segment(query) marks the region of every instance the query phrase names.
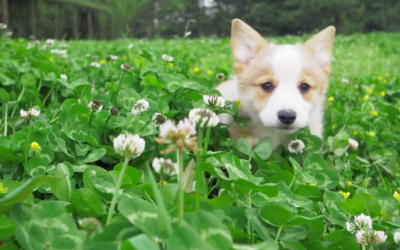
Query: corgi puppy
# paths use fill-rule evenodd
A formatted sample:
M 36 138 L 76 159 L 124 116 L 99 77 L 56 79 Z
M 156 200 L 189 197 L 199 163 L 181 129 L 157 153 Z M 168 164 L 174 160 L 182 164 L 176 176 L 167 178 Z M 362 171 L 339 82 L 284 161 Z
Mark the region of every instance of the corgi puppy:
M 225 99 L 232 101 L 240 100 L 239 116 L 249 118 L 247 129 L 234 123 L 229 129 L 232 138 L 239 139 L 247 136 L 254 147 L 261 138 L 272 137 L 274 147 L 287 144 L 290 139 L 290 134 L 304 127 L 309 127 L 311 133 L 322 138 L 323 122 L 323 108 L 328 79 L 331 70 L 332 50 L 335 32 L 335 28 L 330 26 L 320 32 L 303 44 L 287 45 L 289 44 L 279 45 L 265 41 L 259 33 L 239 19 L 232 20 L 231 47 L 234 59 L 233 67 L 236 73 L 236 77 L 220 84 L 217 88 Z M 228 124 L 232 123 L 232 116 L 223 113 L 220 118 L 222 123 Z

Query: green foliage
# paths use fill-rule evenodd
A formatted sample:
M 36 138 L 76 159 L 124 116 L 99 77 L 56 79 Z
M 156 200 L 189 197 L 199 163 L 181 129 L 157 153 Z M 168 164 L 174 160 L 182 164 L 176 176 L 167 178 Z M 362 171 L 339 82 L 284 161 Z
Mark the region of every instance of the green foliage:
M 384 231 L 389 237 L 374 249 L 399 249 L 392 236 L 400 226 L 399 196 L 393 197 L 394 191 L 399 191 L 399 121 L 400 93 L 398 89 L 400 61 L 397 54 L 400 36 L 394 33 L 373 33 L 368 35 L 339 35 L 335 43 L 333 70 L 327 95 L 324 136 L 322 140 L 303 129 L 293 134 L 293 139 L 301 139 L 306 146 L 301 154 L 293 154 L 283 147 L 273 150 L 271 138 L 262 139 L 253 148 L 246 139 L 236 141 L 229 138 L 227 126 L 219 125 L 212 129 L 206 150 L 199 153 L 186 152 L 183 157 L 184 175 L 184 222 L 179 226 L 178 177 L 155 174 L 155 182 L 148 168 L 154 157 L 159 157 L 168 146 L 155 143 L 154 139 L 159 134 L 157 125 L 152 118 L 156 112 L 176 121 L 185 118 L 192 108 L 205 108 L 202 95 L 218 93 L 213 88 L 218 82 L 216 74 L 222 72 L 228 79 L 232 74 L 228 39 L 186 39 L 184 52 L 178 65 L 181 41 L 177 40 L 90 42 L 77 41 L 67 43 L 68 58 L 53 54 L 49 50 L 62 47 L 58 41 L 53 47 L 44 49 L 43 44 L 35 45 L 31 41 L 2 38 L 0 45 L 0 153 L 0 249 L 87 249 L 91 250 L 136 249 L 269 249 L 273 250 L 288 249 L 361 249 L 354 235 L 346 230 L 346 224 L 362 213 L 372 217 L 374 229 Z M 112 140 L 121 133 L 139 134 L 146 142 L 145 150 L 139 157 L 129 161 L 120 190 L 115 189 L 123 167 L 123 160 L 114 150 Z M 216 108 L 215 113 L 231 113 L 240 124 L 246 123 L 238 117 L 238 105 L 234 102 L 226 102 L 231 108 Z M 149 101 L 149 109 L 136 116 L 130 111 L 140 98 Z M 42 113 L 30 121 L 19 116 L 19 109 L 37 108 Z M 305 41 L 306 37 L 277 37 L 270 40 L 280 43 Z M 197 194 L 194 182 L 200 171 L 204 173 L 206 184 Z M 117 206 L 110 222 L 105 222 L 116 190 Z M 102 103 L 103 109 L 95 114 L 87 105 L 95 99 Z M 123 74 L 119 66 L 124 63 L 131 65 L 132 71 Z M 162 54 L 174 55 L 175 59 L 171 64 L 162 60 Z M 360 143 L 355 151 L 348 145 L 351 137 Z M 119 109 L 119 116 L 110 116 L 108 109 L 114 106 Z M 33 142 L 40 144 L 40 150 L 24 147 Z M 104 61 L 109 54 L 120 56 L 116 61 Z M 164 154 L 169 159 L 177 163 L 176 154 Z M 90 66 L 92 62 L 100 62 L 100 68 Z M 62 80 L 59 74 L 66 74 L 68 78 Z M 120 81 L 121 89 L 116 95 Z

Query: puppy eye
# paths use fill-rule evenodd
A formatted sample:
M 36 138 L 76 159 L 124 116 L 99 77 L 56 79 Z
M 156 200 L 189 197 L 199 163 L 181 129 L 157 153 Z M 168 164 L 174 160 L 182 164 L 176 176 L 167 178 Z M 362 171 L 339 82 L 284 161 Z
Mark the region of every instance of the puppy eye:
M 302 83 L 299 87 L 300 92 L 303 93 L 307 93 L 310 89 L 311 88 L 309 84 L 305 83 Z
M 270 82 L 265 82 L 267 83 L 263 83 L 261 86 L 264 91 L 269 92 L 270 92 L 274 89 L 274 85 Z

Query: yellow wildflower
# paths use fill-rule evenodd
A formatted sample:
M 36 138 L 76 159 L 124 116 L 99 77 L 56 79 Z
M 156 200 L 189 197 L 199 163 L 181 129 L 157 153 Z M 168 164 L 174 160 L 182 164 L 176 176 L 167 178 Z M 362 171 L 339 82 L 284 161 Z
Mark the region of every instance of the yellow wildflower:
M 376 116 L 378 115 L 378 111 L 374 110 L 375 111 L 371 111 L 371 115 Z
M 51 57 L 50 56 L 49 61 L 53 62 L 55 60 L 53 59 L 55 58 Z
M 364 101 L 370 100 L 369 99 L 369 95 L 365 95 L 362 99 Z
M 345 198 L 347 199 L 350 195 L 350 192 L 343 192 L 345 191 L 338 190 L 338 193 L 342 194 L 344 197 Z
M 380 76 L 377 78 L 379 81 L 382 81 L 383 78 Z
M 194 67 L 193 70 L 196 74 L 197 73 L 201 71 L 200 70 L 198 67 Z
M 334 97 L 330 96 L 328 99 L 329 102 L 333 102 L 334 101 Z
M 236 103 L 239 108 L 240 108 L 241 104 L 241 103 L 240 99 L 235 100 Z M 399 109 L 400 111 L 400 108 Z
M 387 80 L 385 79 L 382 81 L 385 85 L 387 82 Z
M 371 131 L 367 134 L 372 137 L 375 136 L 375 132 Z
M 389 77 L 389 73 L 386 73 L 385 76 L 388 77 Z
M 354 185 L 353 184 L 351 181 L 347 181 L 347 185 L 350 186 Z
M 381 96 L 385 96 L 385 91 L 381 91 L 380 94 Z
M 8 187 L 3 187 L 3 183 L 0 182 L 0 194 L 4 194 L 8 193 Z
M 371 88 L 367 88 L 366 90 L 368 94 L 372 94 L 373 93 L 373 89 Z
M 209 75 L 213 74 L 213 71 L 209 70 L 207 72 L 208 76 Z
M 311 186 L 316 186 L 318 184 L 312 183 L 308 184 Z
M 101 61 L 100 59 L 100 64 L 105 64 L 106 62 L 106 61 L 102 59 Z
M 173 67 L 175 65 L 173 63 L 169 63 L 168 65 L 169 67 Z
M 35 141 L 34 141 L 30 144 L 30 148 L 35 151 L 37 151 L 41 150 L 41 148 L 39 144 L 40 143 L 38 143 Z
M 393 196 L 399 203 L 400 201 L 400 194 L 396 191 L 394 191 Z
M 355 129 L 352 133 L 354 134 L 352 135 L 357 135 L 358 134 L 356 130 Z

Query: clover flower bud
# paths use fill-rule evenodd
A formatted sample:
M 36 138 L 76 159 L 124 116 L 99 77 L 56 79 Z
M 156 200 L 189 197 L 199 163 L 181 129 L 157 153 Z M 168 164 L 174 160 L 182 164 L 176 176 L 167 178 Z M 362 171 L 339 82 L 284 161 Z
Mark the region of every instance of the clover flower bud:
M 289 152 L 296 154 L 301 153 L 302 153 L 304 148 L 305 148 L 304 142 L 298 139 L 296 140 L 294 140 L 289 143 L 287 148 Z
M 102 110 L 103 107 L 100 101 L 95 99 L 96 100 L 91 101 L 88 105 L 88 106 L 91 110 L 92 111 L 95 113 L 96 113 Z

